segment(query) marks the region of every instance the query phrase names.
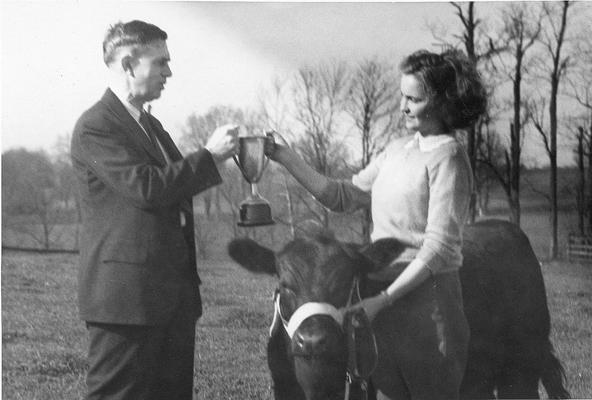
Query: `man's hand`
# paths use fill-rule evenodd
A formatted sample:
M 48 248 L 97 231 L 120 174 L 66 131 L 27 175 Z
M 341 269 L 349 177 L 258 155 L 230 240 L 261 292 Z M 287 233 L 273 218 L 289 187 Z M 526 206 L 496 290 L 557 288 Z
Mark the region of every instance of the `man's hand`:
M 238 138 L 239 126 L 230 124 L 228 124 L 217 128 L 210 137 L 205 147 L 211 154 L 217 164 L 218 163 L 223 162 L 237 152 L 238 148 Z

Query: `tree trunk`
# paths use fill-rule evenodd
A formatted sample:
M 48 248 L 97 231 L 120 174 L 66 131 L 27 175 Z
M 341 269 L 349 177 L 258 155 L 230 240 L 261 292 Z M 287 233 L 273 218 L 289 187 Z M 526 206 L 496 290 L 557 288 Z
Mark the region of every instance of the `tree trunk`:
M 519 45 L 516 56 L 517 62 L 516 71 L 513 88 L 514 96 L 514 120 L 511 129 L 511 177 L 510 184 L 512 192 L 513 202 L 514 208 L 513 212 L 515 216 L 515 223 L 520 227 L 520 215 L 521 211 L 520 200 L 520 168 L 521 146 L 520 140 L 521 136 L 520 101 L 521 103 L 521 82 L 522 76 L 521 72 L 522 64 L 522 55 L 521 48 Z
M 469 159 L 474 182 L 477 182 L 476 165 L 476 133 L 475 126 L 471 126 L 467 131 L 468 136 L 467 140 L 468 150 L 468 155 Z M 473 192 L 471 193 L 469 205 L 469 219 L 468 223 L 473 224 L 476 219 L 476 198 L 477 200 L 476 189 L 477 185 L 474 185 Z
M 592 235 L 592 121 L 591 123 L 590 129 L 588 137 L 588 150 L 587 154 L 588 158 L 588 192 L 587 201 L 588 223 L 588 233 Z
M 580 235 L 584 235 L 585 231 L 584 219 L 585 209 L 584 205 L 585 189 L 585 179 L 584 156 L 584 149 L 583 145 L 584 137 L 584 130 L 581 126 L 578 129 L 578 138 L 577 157 L 578 173 L 579 181 L 577 189 L 577 193 L 576 197 L 578 214 L 578 226 Z
M 511 156 L 509 168 L 509 193 L 511 209 L 511 221 L 520 227 L 520 148 L 519 139 L 520 135 L 519 130 L 519 124 L 517 128 L 516 122 L 510 124 L 511 140 L 511 148 L 510 150 Z
M 557 99 L 559 80 L 555 74 L 552 78 L 552 89 L 549 108 L 550 116 L 550 182 L 551 214 L 550 218 L 551 222 L 551 236 L 550 255 L 551 259 L 556 259 L 558 256 L 558 208 L 557 185 Z

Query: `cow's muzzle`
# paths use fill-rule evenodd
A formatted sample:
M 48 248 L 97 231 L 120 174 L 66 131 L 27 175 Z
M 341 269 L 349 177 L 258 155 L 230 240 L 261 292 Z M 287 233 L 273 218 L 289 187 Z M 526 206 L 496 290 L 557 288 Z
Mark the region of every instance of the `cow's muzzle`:
M 316 314 L 305 319 L 292 334 L 291 341 L 291 350 L 293 355 L 298 357 L 317 358 L 323 358 L 327 360 L 341 361 L 346 359 L 345 339 L 342 328 L 334 319 L 327 315 L 320 315 Z

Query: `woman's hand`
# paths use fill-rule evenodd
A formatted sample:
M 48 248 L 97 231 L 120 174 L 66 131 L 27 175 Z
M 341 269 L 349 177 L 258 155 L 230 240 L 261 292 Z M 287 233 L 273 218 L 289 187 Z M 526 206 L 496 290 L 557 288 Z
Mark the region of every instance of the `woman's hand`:
M 385 292 L 381 292 L 381 293 L 375 296 L 368 298 L 364 299 L 360 302 L 346 309 L 345 313 L 361 309 L 363 309 L 367 316 L 370 321 L 373 321 L 377 314 L 384 308 L 390 305 L 391 302 L 388 296 Z
M 275 131 L 267 131 L 266 134 L 267 139 L 265 143 L 264 150 L 264 154 L 270 159 L 277 162 L 278 161 L 277 156 L 279 151 L 283 148 L 289 148 L 289 144 L 287 142 L 280 134 Z

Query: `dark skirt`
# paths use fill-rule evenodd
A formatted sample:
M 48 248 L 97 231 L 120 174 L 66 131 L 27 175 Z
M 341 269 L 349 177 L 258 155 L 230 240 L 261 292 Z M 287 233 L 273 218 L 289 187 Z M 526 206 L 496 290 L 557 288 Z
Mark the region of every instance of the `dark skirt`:
M 454 271 L 435 275 L 391 306 L 378 314 L 373 324 L 378 346 L 378 365 L 372 378 L 380 399 L 458 399 L 460 387 L 466 366 L 469 337 L 469 328 L 463 309 L 461 287 L 458 272 Z M 386 288 L 391 282 L 367 281 L 367 294 L 374 294 Z

